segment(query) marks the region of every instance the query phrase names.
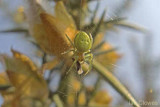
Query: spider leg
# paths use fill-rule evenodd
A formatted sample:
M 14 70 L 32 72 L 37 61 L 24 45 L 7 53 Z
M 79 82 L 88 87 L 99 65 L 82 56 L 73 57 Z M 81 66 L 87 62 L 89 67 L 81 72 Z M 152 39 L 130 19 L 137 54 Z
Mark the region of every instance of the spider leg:
M 93 55 L 92 53 L 87 53 L 89 54 L 85 55 L 85 63 L 86 61 L 89 65 L 89 68 L 85 74 L 83 75 L 85 75 L 92 69 L 92 65 Z
M 90 50 L 84 53 L 86 54 L 84 54 L 87 58 L 89 53 L 89 57 L 91 53 L 92 54 Z
M 89 35 L 92 45 L 93 43 L 93 38 L 90 32 Z
M 77 61 L 77 71 L 79 75 L 83 73 L 82 67 L 79 61 Z
M 72 41 L 66 33 L 65 35 L 69 41 L 72 46 L 72 47 L 76 48 L 75 47 Z
M 67 34 L 65 34 L 65 35 L 70 43 L 74 49 L 71 49 L 66 51 L 60 54 L 64 54 L 63 55 L 68 53 L 72 51 L 75 51 L 75 47 L 73 43 Z
M 70 72 L 78 60 L 79 57 L 77 55 L 74 59 L 74 61 L 69 69 L 66 73 L 67 74 Z
M 68 53 L 72 51 L 74 51 L 74 49 L 71 49 L 66 51 L 60 54 L 62 54 L 63 55 Z

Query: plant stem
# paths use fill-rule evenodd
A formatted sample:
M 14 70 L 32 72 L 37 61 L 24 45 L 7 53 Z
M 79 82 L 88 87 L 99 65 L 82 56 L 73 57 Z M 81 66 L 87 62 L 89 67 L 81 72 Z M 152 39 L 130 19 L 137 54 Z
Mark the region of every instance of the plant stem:
M 86 101 L 86 107 L 88 107 L 90 102 L 95 95 L 100 86 L 101 80 L 101 76 L 98 76 L 98 77 L 94 86 L 94 88 L 92 92 L 91 91 L 90 95 L 86 96 L 88 97 Z
M 54 102 L 55 102 L 57 107 L 64 107 L 62 102 L 58 94 L 55 94 L 53 97 Z
M 123 97 L 131 103 L 129 104 L 131 104 L 135 107 L 140 107 L 140 106 L 130 93 L 128 91 L 120 82 L 114 75 L 103 66 L 98 62 L 95 60 L 93 60 L 93 66 L 100 75 L 102 75 L 102 77 L 110 83 Z

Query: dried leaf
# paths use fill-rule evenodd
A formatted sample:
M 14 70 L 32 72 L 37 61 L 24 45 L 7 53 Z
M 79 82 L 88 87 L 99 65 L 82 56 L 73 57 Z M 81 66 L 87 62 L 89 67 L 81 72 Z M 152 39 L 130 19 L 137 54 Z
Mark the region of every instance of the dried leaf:
M 56 6 L 55 7 L 55 16 L 53 16 L 50 14 L 45 13 L 45 11 L 41 5 L 37 5 L 35 4 L 39 4 L 37 2 L 33 2 L 29 1 L 36 7 L 33 6 L 32 8 L 34 7 L 32 14 L 34 13 L 34 15 L 32 16 L 28 16 L 30 25 L 31 34 L 35 39 L 39 46 L 47 53 L 60 57 L 62 56 L 61 53 L 62 53 L 70 48 L 70 44 L 68 40 L 66 39 L 65 34 L 67 34 L 70 38 L 72 40 L 77 32 L 74 21 L 73 20 L 66 10 L 64 4 L 63 6 L 63 2 L 57 2 Z
M 32 71 L 36 71 L 37 69 L 36 65 L 34 64 L 30 58 L 24 55 L 19 52 L 12 49 L 11 50 L 12 52 L 14 57 L 18 59 L 20 59 L 25 62 L 30 66 Z
M 13 88 L 12 86 L 6 73 L 7 72 L 4 72 L 0 73 L 0 92 L 3 97 L 4 101 L 4 106 L 5 104 L 6 103 L 12 100 L 14 96 L 13 95 L 14 91 L 15 92 L 14 86 Z
M 69 26 L 70 26 L 74 29 L 76 29 L 75 23 L 71 15 L 70 16 L 68 12 L 67 11 L 67 10 L 64 5 L 62 1 L 58 2 L 57 2 L 54 10 L 55 12 L 55 17 L 60 20 L 61 20 L 64 25 Z
M 11 87 L 11 85 L 7 76 L 5 72 L 1 72 L 0 75 L 0 92 L 2 92 L 6 90 Z
M 44 28 L 46 33 L 44 37 L 45 38 L 38 39 L 41 41 L 45 39 L 46 39 L 46 44 L 39 44 L 45 47 L 46 51 L 49 50 L 47 51 L 57 56 L 63 56 L 60 54 L 68 50 L 71 46 L 69 42 L 65 36 L 66 33 L 70 38 L 72 41 L 74 37 L 76 32 L 75 30 L 69 27 L 68 27 L 61 22 L 61 21 L 50 15 L 46 13 L 42 13 L 41 16 L 41 18 L 43 25 Z
M 2 85 L 9 84 L 9 80 L 5 72 L 1 72 L 0 75 L 0 85 Z
M 58 58 L 54 58 L 53 60 L 44 64 L 42 68 L 43 72 L 45 70 L 50 70 L 57 66 L 58 63 L 59 65 L 60 60 Z
M 45 100 L 48 96 L 48 90 L 47 85 L 45 81 L 41 75 L 40 76 L 36 70 L 37 69 L 33 69 L 32 63 L 31 63 L 29 58 L 28 57 L 24 55 L 19 53 L 19 52 L 14 51 L 14 58 L 13 58 L 6 56 L 3 57 L 5 61 L 7 73 L 10 81 L 12 84 L 16 89 L 16 97 L 20 96 L 23 97 L 37 98 L 43 100 Z

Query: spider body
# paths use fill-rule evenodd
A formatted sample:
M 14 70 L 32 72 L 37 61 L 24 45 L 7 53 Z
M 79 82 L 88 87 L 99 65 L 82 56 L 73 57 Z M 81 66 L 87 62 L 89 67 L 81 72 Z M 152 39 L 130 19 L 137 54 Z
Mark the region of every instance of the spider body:
M 72 42 L 68 36 L 66 35 L 67 38 L 70 42 L 73 48 L 73 49 L 67 51 L 63 53 L 63 54 L 73 51 L 73 57 L 74 61 L 70 68 L 69 69 L 68 73 L 71 69 L 72 69 L 77 62 L 81 64 L 80 65 L 84 63 L 84 62 L 88 63 L 89 67 L 88 71 L 85 74 L 85 75 L 90 71 L 92 67 L 92 63 L 93 55 L 91 52 L 92 45 L 93 41 L 92 35 L 90 33 L 89 35 L 85 32 L 81 31 L 77 33 L 74 39 L 74 43 L 72 43 Z M 78 74 L 82 74 L 83 72 L 82 68 L 81 70 L 81 65 L 80 67 L 76 67 L 79 68 L 78 73 Z
M 90 36 L 86 33 L 81 31 L 82 32 L 77 33 L 77 34 L 74 40 L 74 45 L 75 47 L 78 51 L 84 53 L 82 52 L 86 52 L 90 50 L 92 46 L 92 36 Z

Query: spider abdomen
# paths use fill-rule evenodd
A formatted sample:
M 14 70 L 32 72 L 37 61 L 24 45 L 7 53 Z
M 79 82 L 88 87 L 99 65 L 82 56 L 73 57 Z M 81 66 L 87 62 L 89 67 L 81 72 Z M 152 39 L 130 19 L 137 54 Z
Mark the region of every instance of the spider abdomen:
M 88 34 L 82 31 L 81 31 L 78 33 L 77 34 L 74 40 L 74 44 L 76 49 L 80 52 L 86 52 L 91 49 L 92 45 L 92 43 L 91 39 Z

